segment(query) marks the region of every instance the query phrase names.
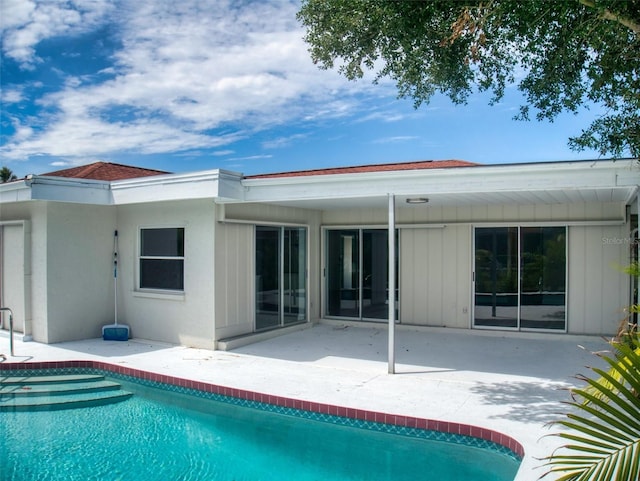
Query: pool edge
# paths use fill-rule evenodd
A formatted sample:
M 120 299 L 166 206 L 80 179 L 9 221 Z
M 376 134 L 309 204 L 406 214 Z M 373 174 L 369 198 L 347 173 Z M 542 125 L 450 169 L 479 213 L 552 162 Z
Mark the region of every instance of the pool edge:
M 491 442 L 508 449 L 522 460 L 525 454 L 522 444 L 513 438 L 502 433 L 486 428 L 448 421 L 444 421 L 351 408 L 329 404 L 301 400 L 218 385 L 206 382 L 172 376 L 96 360 L 66 360 L 67 361 L 4 362 L 0 364 L 0 375 L 14 371 L 44 369 L 64 369 L 75 368 L 96 369 L 149 381 L 173 385 L 189 389 L 288 408 L 314 412 L 327 415 L 351 418 L 366 421 L 416 429 L 422 429 L 476 438 Z

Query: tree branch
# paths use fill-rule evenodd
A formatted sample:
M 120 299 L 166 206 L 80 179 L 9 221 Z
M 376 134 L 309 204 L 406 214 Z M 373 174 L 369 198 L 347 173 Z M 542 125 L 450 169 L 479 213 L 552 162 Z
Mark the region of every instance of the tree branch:
M 602 12 L 601 16 L 603 19 L 616 21 L 618 23 L 628 28 L 636 34 L 636 36 L 640 36 L 640 24 L 629 18 L 626 18 L 616 14 L 605 8 Z M 578 0 L 581 4 L 587 7 L 595 9 L 596 5 L 595 0 Z

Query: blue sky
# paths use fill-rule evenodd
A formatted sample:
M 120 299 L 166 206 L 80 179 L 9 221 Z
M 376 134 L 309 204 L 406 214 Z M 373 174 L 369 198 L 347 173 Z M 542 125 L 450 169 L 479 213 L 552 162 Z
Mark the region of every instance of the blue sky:
M 355 83 L 347 81 L 336 72 L 319 70 L 312 62 L 302 38 L 304 33 L 295 16 L 300 4 L 296 1 L 141 0 L 1 0 L 0 24 L 2 31 L 0 165 L 7 166 L 18 176 L 47 172 L 101 160 L 178 172 L 223 168 L 250 174 L 351 165 L 436 159 L 462 159 L 486 164 L 598 158 L 596 151 L 572 152 L 567 145 L 568 137 L 577 135 L 597 116 L 598 108 L 561 116 L 553 123 L 513 121 L 523 99 L 515 88 L 510 88 L 499 105 L 489 106 L 487 94 L 473 95 L 466 106 L 457 106 L 441 95 L 415 111 L 411 100 L 397 100 L 395 86 L 387 80 L 373 86 L 371 76 Z

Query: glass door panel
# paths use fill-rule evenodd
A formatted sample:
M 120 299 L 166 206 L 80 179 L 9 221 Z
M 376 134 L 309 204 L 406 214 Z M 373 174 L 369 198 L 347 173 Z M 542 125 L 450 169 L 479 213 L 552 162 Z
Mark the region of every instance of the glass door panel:
M 359 230 L 329 230 L 327 236 L 327 315 L 334 316 L 360 318 L 360 277 Z
M 363 253 L 362 260 L 362 318 L 373 319 L 387 319 L 389 314 L 388 309 L 388 229 L 362 230 L 362 249 Z M 398 299 L 398 249 L 396 249 L 396 297 L 396 307 Z M 396 246 L 398 240 L 396 231 Z M 396 310 L 396 320 L 399 314 Z
M 256 227 L 256 312 L 255 327 L 256 331 L 279 326 L 280 322 L 280 302 L 281 298 L 280 285 L 280 228 L 275 227 Z
M 362 296 L 362 318 L 383 319 L 388 318 L 388 232 L 383 230 L 363 230 L 363 249 L 362 269 L 363 273 Z
M 350 229 L 348 230 L 327 230 L 326 288 L 327 296 L 326 315 L 359 319 L 388 319 L 388 229 Z M 398 249 L 396 249 L 396 286 L 398 285 Z M 397 302 L 399 289 L 396 287 L 396 320 L 397 318 Z M 399 237 L 396 230 L 396 242 Z
M 507 328 L 518 328 L 518 227 L 499 227 L 497 228 L 476 228 L 475 233 L 475 281 L 474 304 L 474 325 Z
M 306 229 L 302 228 L 284 228 L 284 253 L 283 260 L 284 264 L 283 275 L 284 286 L 283 307 L 283 324 L 289 324 L 304 321 L 306 317 Z
M 520 324 L 521 328 L 565 330 L 566 324 L 566 227 L 522 227 L 521 232 L 521 251 Z

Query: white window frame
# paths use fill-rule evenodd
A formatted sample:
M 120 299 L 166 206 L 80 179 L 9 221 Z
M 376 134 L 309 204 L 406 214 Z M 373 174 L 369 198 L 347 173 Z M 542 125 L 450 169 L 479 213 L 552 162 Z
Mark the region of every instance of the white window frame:
M 187 228 L 183 225 L 149 225 L 138 227 L 137 246 L 137 256 L 136 269 L 137 273 L 136 284 L 136 291 L 139 293 L 152 295 L 155 293 L 162 295 L 167 295 L 171 296 L 180 295 L 184 295 L 185 273 L 186 265 L 185 258 Z M 141 265 L 143 260 L 169 260 L 182 261 L 183 271 L 182 275 L 183 279 L 183 284 L 182 289 L 178 289 L 151 287 L 142 287 L 142 278 Z M 146 256 L 142 254 L 142 233 L 146 230 L 176 230 L 183 229 L 183 249 L 182 256 Z

